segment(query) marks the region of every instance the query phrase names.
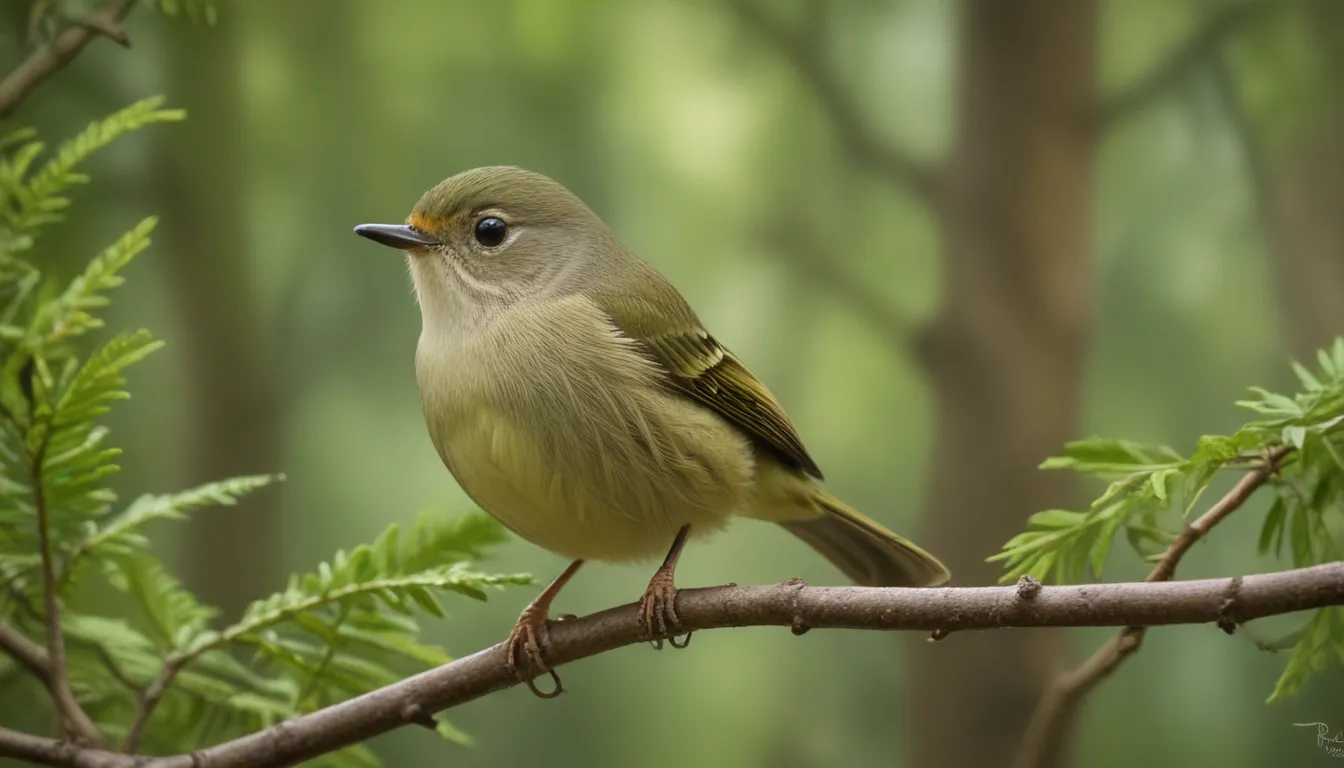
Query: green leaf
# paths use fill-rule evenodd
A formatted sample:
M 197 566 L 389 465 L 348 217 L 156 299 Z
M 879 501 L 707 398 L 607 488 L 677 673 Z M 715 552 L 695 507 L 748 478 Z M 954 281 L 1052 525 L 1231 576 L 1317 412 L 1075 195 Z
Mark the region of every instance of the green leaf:
M 1292 445 L 1300 449 L 1304 446 L 1307 433 L 1307 427 L 1300 425 L 1288 425 L 1283 430 L 1283 438 L 1285 443 Z
M 1250 391 L 1258 395 L 1260 399 L 1254 400 L 1238 401 L 1237 405 L 1253 410 L 1266 415 L 1284 418 L 1299 418 L 1304 415 L 1303 409 L 1294 400 L 1283 395 L 1271 392 L 1259 387 L 1251 387 Z
M 1276 703 L 1299 692 L 1310 679 L 1326 669 L 1332 662 L 1344 664 L 1344 608 L 1331 607 L 1317 610 L 1302 633 L 1289 659 L 1285 670 L 1268 699 L 1268 703 Z
M 440 648 L 420 643 L 400 634 L 386 631 L 373 631 L 347 625 L 341 627 L 339 631 L 342 646 L 353 649 L 363 647 L 369 650 L 385 652 L 433 667 L 448 663 L 453 659 Z
M 243 496 L 274 482 L 285 479 L 281 474 L 240 477 L 199 486 L 190 490 L 169 495 L 143 495 L 121 513 L 93 531 L 77 545 L 71 559 L 76 559 L 90 552 L 106 547 L 120 553 L 147 548 L 148 542 L 138 531 L 152 520 L 184 520 L 188 511 L 209 506 L 233 506 Z
M 43 346 L 47 347 L 67 341 L 88 331 L 102 326 L 102 322 L 90 313 L 107 305 L 108 299 L 102 294 L 121 285 L 125 281 L 119 274 L 136 256 L 150 245 L 150 235 L 158 220 L 154 217 L 147 217 L 92 260 L 81 274 L 77 276 L 59 298 L 47 305 L 39 312 L 34 324 Z
M 1302 509 L 1296 509 L 1291 516 L 1291 542 L 1294 564 L 1298 567 L 1304 567 L 1313 564 L 1309 513 Z
M 1111 545 L 1118 530 L 1126 521 L 1126 517 L 1118 514 L 1112 516 L 1104 522 L 1092 545 L 1089 557 L 1089 562 L 1093 576 L 1097 578 L 1101 577 L 1106 558 L 1109 553 Z
M 445 719 L 440 718 L 436 720 L 436 732 L 439 736 L 448 741 L 466 747 L 474 747 L 474 741 L 470 736 L 453 725 Z
M 162 347 L 162 343 L 154 340 L 148 331 L 142 330 L 136 332 L 116 335 L 91 356 L 62 395 L 56 406 L 53 423 L 58 428 L 88 421 L 106 412 L 106 403 L 129 397 L 122 389 L 125 383 L 121 371 Z
M 504 528 L 497 520 L 484 512 L 476 511 L 464 515 L 454 516 L 442 511 L 428 510 L 419 515 L 403 547 L 401 572 L 411 572 L 432 567 L 477 559 L 489 548 L 505 542 L 508 537 Z
M 1042 469 L 1070 469 L 1080 472 L 1104 477 L 1118 475 L 1129 475 L 1139 470 L 1181 466 L 1185 460 L 1176 452 L 1168 446 L 1094 437 L 1066 444 L 1064 455 L 1048 459 L 1040 465 Z
M 1306 392 L 1313 392 L 1321 390 L 1323 387 L 1319 380 L 1306 368 L 1298 362 L 1292 362 L 1292 368 Z
M 147 554 L 132 554 L 107 559 L 109 581 L 114 587 L 131 595 L 148 621 L 151 635 L 162 652 L 181 652 L 197 640 L 204 631 L 209 621 L 217 615 L 217 610 L 202 604 L 173 577 L 169 574 L 160 562 Z
M 1261 554 L 1278 554 L 1281 548 L 1282 537 L 1287 513 L 1287 506 L 1283 498 L 1279 497 L 1270 508 L 1262 527 L 1258 542 L 1258 548 Z
M 98 122 L 92 123 L 83 131 L 59 147 L 54 155 L 34 175 L 25 179 L 28 162 L 11 169 L 18 182 L 18 207 L 11 221 L 17 230 L 29 230 L 61 219 L 60 211 L 68 206 L 69 201 L 59 195 L 71 186 L 87 182 L 87 177 L 75 172 L 76 168 L 96 152 L 127 133 L 154 123 L 181 120 L 186 114 L 180 110 L 162 110 L 163 97 L 154 97 L 136 102 Z

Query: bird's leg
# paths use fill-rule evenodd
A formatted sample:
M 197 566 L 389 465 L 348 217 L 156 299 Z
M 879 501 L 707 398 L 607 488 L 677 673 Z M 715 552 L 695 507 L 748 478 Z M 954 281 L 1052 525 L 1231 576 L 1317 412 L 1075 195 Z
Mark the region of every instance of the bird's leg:
M 661 650 L 664 634 L 675 631 L 678 621 L 675 608 L 677 590 L 674 581 L 674 574 L 678 559 L 687 539 L 690 528 L 690 524 L 685 524 L 679 530 L 663 563 L 654 574 L 640 602 L 640 621 L 646 633 L 655 639 L 651 642 L 655 649 Z M 675 648 L 684 648 L 689 644 L 691 635 L 687 633 L 684 640 L 679 643 L 675 636 L 667 640 Z
M 507 641 L 507 662 L 510 669 L 518 680 L 526 685 L 539 698 L 554 698 L 563 691 L 559 675 L 544 661 L 543 654 L 550 607 L 556 596 L 579 569 L 584 561 L 580 559 L 573 562 L 543 590 L 521 614 Z M 533 680 L 535 676 L 549 672 L 556 685 L 551 692 L 545 693 L 538 689 Z M 518 664 L 521 656 L 526 665 Z

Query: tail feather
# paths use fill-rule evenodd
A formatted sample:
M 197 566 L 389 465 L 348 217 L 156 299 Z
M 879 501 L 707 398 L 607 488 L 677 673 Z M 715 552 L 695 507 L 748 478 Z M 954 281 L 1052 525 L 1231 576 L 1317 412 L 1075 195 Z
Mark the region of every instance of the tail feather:
M 940 586 L 950 580 L 950 572 L 940 561 L 913 543 L 892 532 L 822 491 L 818 491 L 817 501 L 825 512 L 821 517 L 780 522 L 782 526 L 821 554 L 854 582 L 862 586 L 925 587 Z

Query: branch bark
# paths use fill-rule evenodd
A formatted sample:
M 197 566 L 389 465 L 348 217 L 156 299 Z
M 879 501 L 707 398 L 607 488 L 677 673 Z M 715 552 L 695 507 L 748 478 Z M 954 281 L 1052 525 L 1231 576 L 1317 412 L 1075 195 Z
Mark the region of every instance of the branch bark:
M 1099 1 L 963 0 L 958 5 L 956 127 L 935 220 L 942 246 L 940 308 L 914 345 L 925 368 L 934 412 L 934 437 L 923 532 L 908 532 L 944 561 L 960 584 L 992 584 L 1002 573 L 984 557 L 1022 530 L 1022 521 L 1038 510 L 1071 506 L 1077 494 L 1074 475 L 1038 471 L 1039 460 L 1079 434 L 1096 291 L 1093 261 L 1094 164 L 1096 155 L 1095 76 Z M 1063 656 L 1062 633 L 1020 632 L 1008 637 L 969 637 L 911 666 L 907 702 L 911 715 L 911 765 L 1000 765 L 1014 752 L 1036 704 Z
M 1079 667 L 1058 677 L 1042 697 L 1028 726 L 1013 764 L 1015 768 L 1033 768 L 1057 764 L 1073 719 L 1084 697 L 1140 647 L 1146 633 L 1146 626 L 1133 625 L 1125 628 Z M 1166 582 L 1173 578 L 1181 560 L 1191 547 L 1220 522 L 1245 503 L 1247 499 L 1273 476 L 1282 462 L 1294 449 L 1290 446 L 1282 446 L 1268 453 L 1263 465 L 1243 476 L 1233 489 L 1178 535 L 1145 579 L 1147 583 Z M 1230 630 L 1239 622 L 1229 617 L 1220 623 Z
M 843 146 L 858 167 L 874 170 L 897 186 L 910 190 L 925 203 L 932 204 L 937 196 L 937 170 L 898 147 L 874 134 L 857 103 L 851 98 L 829 62 L 824 48 L 814 35 L 794 30 L 765 8 L 766 4 L 755 0 L 729 0 L 727 5 L 746 28 L 784 56 L 798 71 L 803 81 L 813 93 L 833 125 Z M 824 0 L 817 7 L 824 9 Z
M 799 634 L 821 628 L 948 632 L 1034 627 L 1129 626 L 1243 622 L 1278 614 L 1344 604 L 1344 561 L 1305 568 L 1251 576 L 1178 582 L 1149 582 L 1043 587 L 1031 582 L 1015 586 L 929 589 L 838 587 L 809 587 L 797 579 L 770 586 L 732 586 L 682 590 L 678 595 L 679 632 L 750 626 L 784 626 Z M 0 756 L 13 756 L 46 765 L 82 768 L 276 768 L 295 764 L 406 725 L 422 723 L 428 715 L 519 684 L 505 663 L 506 648 L 502 643 L 398 683 L 244 737 L 186 755 L 150 759 L 71 745 L 0 729 Z M 636 604 L 628 604 L 586 617 L 549 624 L 547 658 L 554 667 L 647 640 L 639 626 Z
M 139 752 L 144 731 L 157 706 L 175 679 L 183 664 L 179 657 L 172 657 L 165 660 L 162 669 L 151 684 L 139 697 L 135 711 L 121 750 L 127 754 L 135 754 Z
M 0 649 L 35 676 L 45 685 L 49 685 L 49 666 L 47 652 L 42 646 L 30 639 L 11 624 L 0 622 Z
M 31 54 L 0 83 L 0 119 L 6 119 L 18 108 L 35 88 L 74 59 L 93 38 L 102 34 L 123 45 L 128 45 L 121 23 L 134 5 L 136 0 L 113 0 L 102 9 L 70 26 Z

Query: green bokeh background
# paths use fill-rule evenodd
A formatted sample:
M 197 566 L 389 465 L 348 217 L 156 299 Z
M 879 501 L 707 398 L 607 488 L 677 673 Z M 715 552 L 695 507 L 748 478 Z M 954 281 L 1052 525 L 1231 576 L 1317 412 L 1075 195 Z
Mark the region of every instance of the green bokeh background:
M 130 18 L 131 52 L 99 40 L 17 115 L 55 139 L 139 97 L 164 92 L 171 106 L 220 103 L 185 161 L 165 162 L 159 145 L 187 125 L 154 126 L 115 145 L 89 168 L 95 181 L 45 248 L 71 269 L 145 213 L 163 213 L 168 232 L 131 268 L 108 325 L 150 327 L 170 345 L 131 374 L 134 397 L 111 420 L 127 459 L 116 485 L 128 495 L 203 481 L 185 458 L 210 435 L 198 431 L 171 262 L 216 258 L 211 243 L 237 243 L 221 265 L 249 298 L 212 319 L 262 361 L 277 405 L 269 452 L 289 479 L 274 495 L 286 571 L 300 570 L 428 507 L 471 507 L 429 445 L 415 389 L 412 357 L 420 322 L 402 261 L 350 233 L 355 223 L 401 220 L 425 188 L 464 168 L 504 162 L 552 174 L 586 199 L 632 249 L 672 279 L 711 327 L 783 400 L 836 493 L 895 529 L 918 536 L 932 435 L 928 385 L 916 364 L 855 311 L 762 246 L 760 223 L 803 213 L 836 259 L 915 321 L 936 309 L 938 242 L 926 209 L 851 165 L 824 114 L 793 68 L 713 3 L 609 0 L 492 2 L 219 2 L 220 24 L 208 32 L 139 8 Z M 1199 433 L 1235 429 L 1245 385 L 1290 386 L 1286 337 L 1255 196 L 1236 131 L 1198 77 L 1107 133 L 1097 161 L 1095 244 L 1097 306 L 1085 400 L 1085 431 L 1192 447 Z M 907 645 L 880 633 L 745 629 L 701 634 L 687 653 L 629 647 L 568 668 L 565 697 L 543 703 L 517 688 L 462 707 L 450 716 L 479 743 L 467 751 L 410 729 L 375 740 L 390 766 L 905 766 Z M 1083 766 L 1330 765 L 1297 722 L 1324 720 L 1344 729 L 1344 675 L 1322 676 L 1304 696 L 1270 708 L 1263 703 L 1285 661 L 1203 625 L 1152 632 L 1141 654 L 1095 693 L 1083 715 L 1075 759 Z M 948 147 L 956 60 L 955 6 L 934 0 L 837 3 L 835 64 L 878 132 L 930 158 Z M 1241 48 L 1238 71 L 1273 152 L 1290 148 L 1338 91 L 1307 43 L 1308 30 L 1293 20 L 1267 23 Z M 746 521 L 682 557 L 679 583 L 842 583 L 836 572 L 781 530 Z M 1102 15 L 1099 91 L 1109 93 L 1138 79 L 1218 3 L 1112 2 Z M 456 654 L 501 640 L 531 593 L 519 588 L 481 604 L 453 600 L 451 617 L 427 631 Z M 1279 565 L 1253 555 L 1261 499 L 1186 558 L 1184 577 L 1254 572 Z M 648 567 L 587 567 L 566 591 L 557 609 L 580 614 L 637 598 Z M 182 178 L 217 186 L 233 198 L 174 234 L 170 198 Z M 518 540 L 503 547 L 488 567 L 552 577 L 565 562 Z M 1116 547 L 1106 578 L 1139 578 L 1145 568 L 1127 548 Z M 17 58 L 19 9 L 5 6 L 4 61 Z M 1069 631 L 1077 659 L 1104 641 L 1107 631 Z M 230 573 L 199 574 L 179 557 L 176 563 L 197 586 L 230 581 Z M 175 531 L 162 530 L 164 552 L 176 552 Z M 249 569 L 250 551 L 235 551 L 236 568 Z

